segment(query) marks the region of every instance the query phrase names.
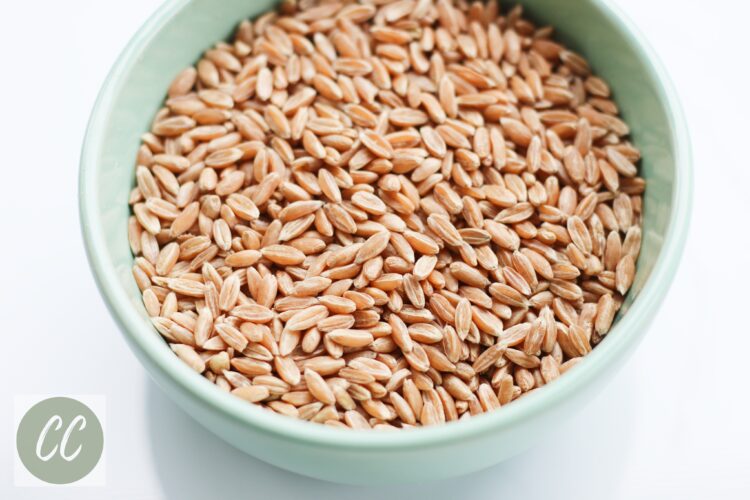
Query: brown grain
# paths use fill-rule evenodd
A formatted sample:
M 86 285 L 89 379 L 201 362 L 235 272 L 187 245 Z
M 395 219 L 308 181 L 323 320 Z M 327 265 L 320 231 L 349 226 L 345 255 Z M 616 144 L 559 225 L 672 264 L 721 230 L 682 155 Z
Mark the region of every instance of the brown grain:
M 242 22 L 232 43 L 219 43 L 175 77 L 167 90 L 167 99 L 138 148 L 127 240 L 136 258 L 132 272 L 153 326 L 182 361 L 223 390 L 277 413 L 336 427 L 388 429 L 447 423 L 501 407 L 567 373 L 607 335 L 629 290 L 634 287 L 642 234 L 644 181 L 637 176 L 640 153 L 628 140 L 629 127 L 621 120 L 608 83 L 596 76 L 584 58 L 550 39 L 551 29 L 534 27 L 517 7 L 503 14 L 481 3 L 430 0 L 363 3 L 302 0 L 283 5 L 283 14 Z

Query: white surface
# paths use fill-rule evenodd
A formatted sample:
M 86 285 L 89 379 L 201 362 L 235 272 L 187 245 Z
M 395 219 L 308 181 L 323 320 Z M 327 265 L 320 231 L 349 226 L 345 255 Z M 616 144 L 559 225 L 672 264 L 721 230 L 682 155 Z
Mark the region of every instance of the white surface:
M 413 498 L 566 498 L 585 499 L 678 498 L 748 498 L 750 494 L 750 404 L 748 400 L 747 353 L 750 348 L 750 327 L 746 318 L 749 274 L 747 265 L 750 170 L 746 154 L 748 105 L 747 25 L 748 3 L 725 0 L 715 2 L 620 0 L 621 7 L 635 20 L 665 62 L 682 97 L 694 142 L 696 185 L 693 226 L 681 271 L 656 321 L 639 350 L 603 395 L 575 418 L 561 425 L 555 437 L 508 463 L 457 480 L 395 488 L 363 489 L 324 483 L 289 474 L 244 455 L 218 440 L 180 411 L 155 387 L 128 349 L 109 316 L 90 276 L 80 237 L 76 200 L 78 158 L 84 126 L 102 80 L 126 41 L 158 4 L 158 0 L 3 2 L 0 8 L 0 44 L 3 54 L 0 74 L 2 165 L 0 260 L 4 263 L 1 292 L 3 356 L 0 390 L 0 498 L 146 499 L 275 498 Z M 12 476 L 14 437 L 11 421 L 13 394 L 104 394 L 107 399 L 107 487 L 70 490 L 14 488 Z

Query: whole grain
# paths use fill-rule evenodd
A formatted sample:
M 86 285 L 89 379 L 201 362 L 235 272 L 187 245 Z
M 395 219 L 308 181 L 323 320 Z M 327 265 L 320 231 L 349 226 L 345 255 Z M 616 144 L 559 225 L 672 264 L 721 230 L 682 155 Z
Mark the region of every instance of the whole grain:
M 606 336 L 635 278 L 641 236 L 643 180 L 637 176 L 640 153 L 628 140 L 629 128 L 618 116 L 608 83 L 594 75 L 586 60 L 554 40 L 548 27 L 538 28 L 523 17 L 520 6 L 503 12 L 497 4 L 451 0 L 284 0 L 278 10 L 240 23 L 232 39 L 209 48 L 195 66 L 179 72 L 167 90 L 167 98 L 138 150 L 127 237 L 136 260 L 132 271 L 153 325 L 182 361 L 226 392 L 280 414 L 333 426 L 357 429 L 393 429 L 438 424 L 497 409 L 544 386 L 570 370 Z

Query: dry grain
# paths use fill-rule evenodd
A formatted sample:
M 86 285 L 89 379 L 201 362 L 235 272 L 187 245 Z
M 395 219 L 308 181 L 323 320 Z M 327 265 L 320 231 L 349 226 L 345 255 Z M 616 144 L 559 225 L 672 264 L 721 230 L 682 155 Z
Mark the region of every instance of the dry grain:
M 234 44 L 219 43 L 173 79 L 164 102 L 138 152 L 127 239 L 136 258 L 132 272 L 154 327 L 181 360 L 225 391 L 277 413 L 337 427 L 388 429 L 444 423 L 499 408 L 565 374 L 608 334 L 636 275 L 636 261 L 640 251 L 644 181 L 637 177 L 640 153 L 630 142 L 607 83 L 595 75 L 584 58 L 550 39 L 550 28 L 537 28 L 523 18 L 520 6 L 501 15 L 493 4 L 432 0 L 362 3 L 301 1 L 283 5 L 283 13 L 240 23 Z

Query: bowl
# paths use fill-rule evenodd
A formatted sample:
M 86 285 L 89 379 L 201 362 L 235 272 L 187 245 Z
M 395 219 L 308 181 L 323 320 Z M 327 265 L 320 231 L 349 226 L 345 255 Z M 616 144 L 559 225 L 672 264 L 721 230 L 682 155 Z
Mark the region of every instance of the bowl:
M 119 57 L 106 80 L 92 112 L 83 147 L 80 174 L 80 214 L 85 245 L 95 279 L 107 305 L 134 353 L 163 391 L 196 420 L 230 444 L 269 463 L 310 477 L 355 484 L 378 484 L 430 480 L 472 472 L 507 459 L 555 431 L 559 421 L 582 409 L 624 363 L 643 337 L 670 286 L 684 246 L 689 219 L 692 177 L 688 136 L 678 101 L 665 73 L 649 47 L 630 22 L 605 0 L 521 0 L 526 14 L 537 23 L 555 25 L 559 39 L 588 58 L 595 72 L 609 81 L 625 120 L 631 125 L 633 142 L 642 150 L 641 173 L 647 181 L 644 203 L 643 241 L 635 280 L 615 327 L 584 361 L 553 383 L 497 411 L 441 426 L 390 432 L 342 430 L 280 416 L 222 392 L 179 360 L 152 327 L 131 274 L 133 260 L 127 240 L 128 194 L 134 182 L 134 161 L 141 134 L 147 130 L 175 73 L 194 62 L 215 41 L 229 37 L 239 21 L 273 8 L 273 0 L 169 0 L 140 28 Z M 153 446 L 171 446 L 168 441 Z

